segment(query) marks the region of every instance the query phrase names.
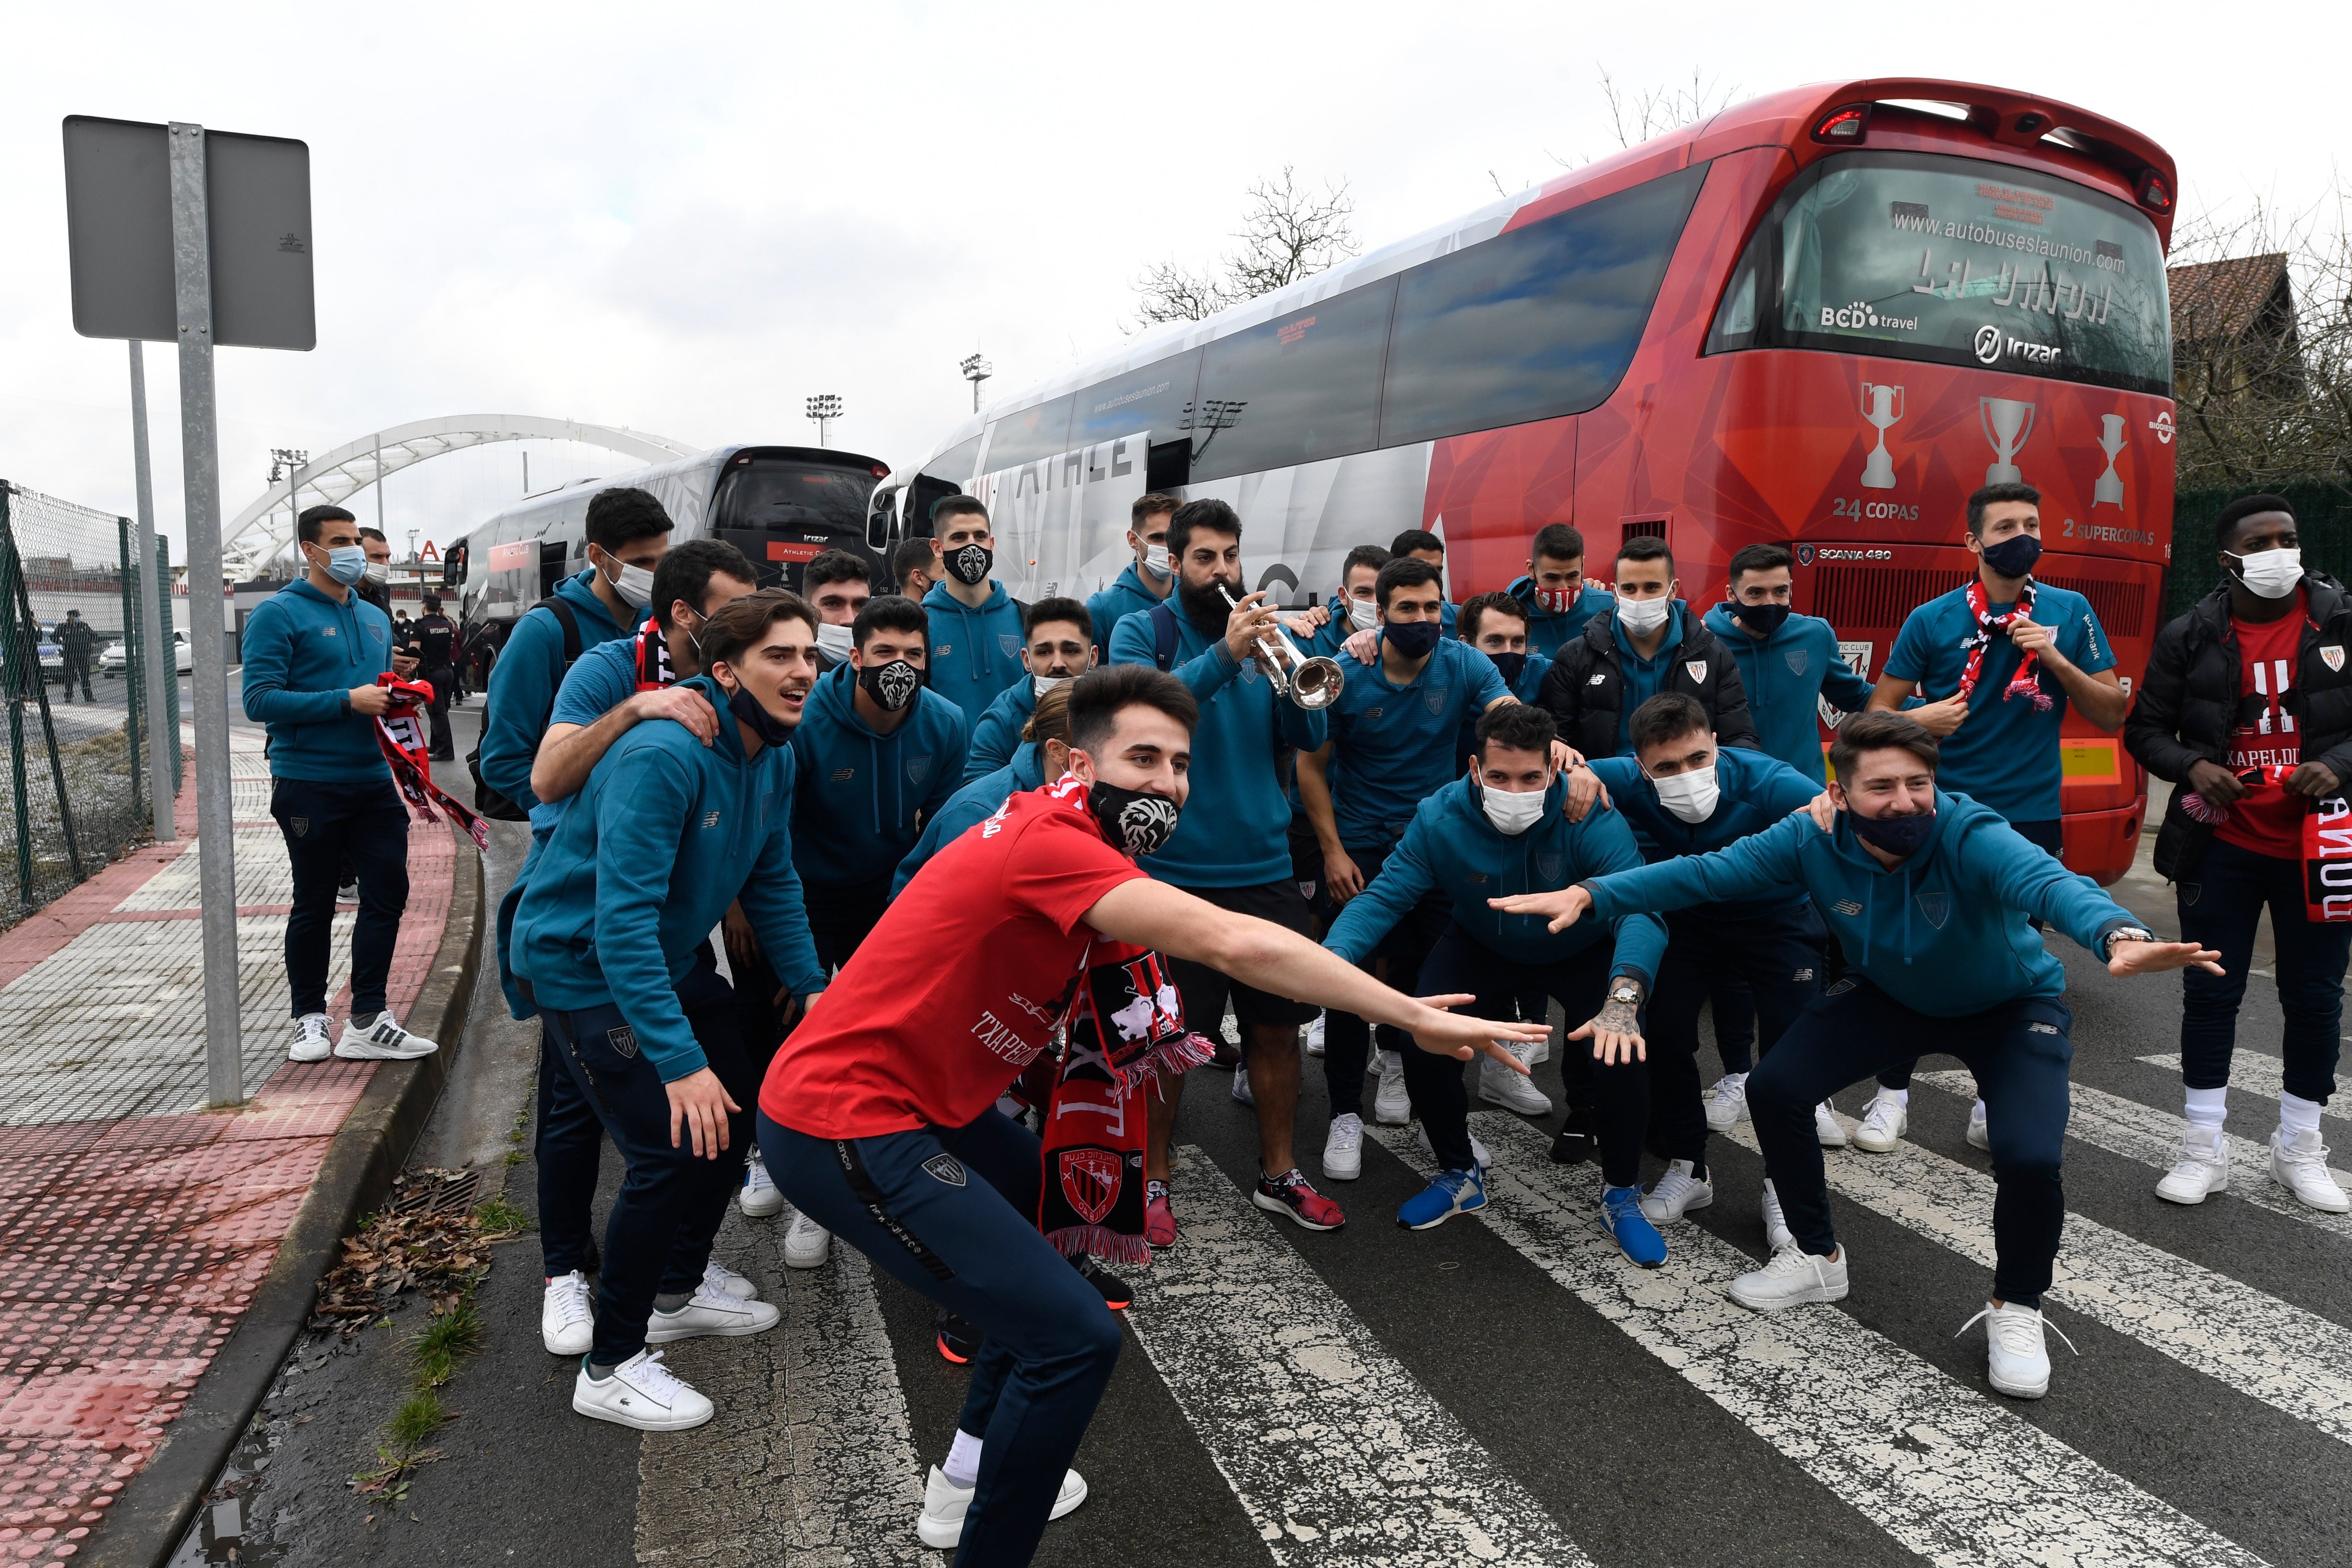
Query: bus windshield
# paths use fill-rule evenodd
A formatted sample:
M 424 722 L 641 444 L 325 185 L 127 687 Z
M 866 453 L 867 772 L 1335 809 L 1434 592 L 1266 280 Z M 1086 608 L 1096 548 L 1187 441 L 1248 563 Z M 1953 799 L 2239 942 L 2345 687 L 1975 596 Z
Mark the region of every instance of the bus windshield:
M 803 530 L 864 536 L 868 501 L 877 481 L 869 470 L 767 459 L 729 468 L 719 492 L 715 514 L 722 526 L 732 528 Z
M 2064 180 L 2007 165 L 1939 154 L 1855 152 L 1825 160 L 1806 172 L 1780 197 L 1734 275 L 1708 342 L 1708 353 L 1770 345 L 1869 353 L 2085 382 L 2168 396 L 2171 349 L 2162 249 L 2150 221 L 2128 205 Z

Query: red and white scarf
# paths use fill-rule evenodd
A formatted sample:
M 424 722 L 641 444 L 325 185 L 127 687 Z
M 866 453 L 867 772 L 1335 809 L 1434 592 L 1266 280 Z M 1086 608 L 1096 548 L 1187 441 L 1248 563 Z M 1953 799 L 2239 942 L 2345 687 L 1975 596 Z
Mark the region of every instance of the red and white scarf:
M 636 633 L 635 649 L 635 689 L 640 692 L 662 689 L 675 684 L 677 679 L 667 645 L 656 618 L 648 616 Z
M 378 675 L 377 684 L 392 693 L 392 706 L 375 720 L 378 742 L 395 784 L 421 820 L 432 822 L 437 814 L 464 829 L 481 850 L 487 851 L 488 837 L 485 821 L 433 783 L 431 778 L 428 737 L 422 711 L 436 699 L 433 687 L 425 682 L 404 680 L 387 672 Z
M 2009 612 L 1997 616 L 1990 614 L 1989 594 L 1980 579 L 1968 587 L 1968 604 L 1977 618 L 1977 630 L 1963 643 L 1968 658 L 1958 690 L 1964 702 L 1970 698 L 1980 678 L 1983 659 L 1995 632 L 2005 634 L 2012 623 L 2021 618 L 2030 619 L 2035 584 L 2030 576 L 2021 585 L 2016 602 Z M 2003 701 L 2025 697 L 2039 710 L 2048 711 L 2053 706 L 2051 696 L 2042 689 L 2038 677 L 2038 659 L 2034 651 L 2023 651 L 2018 666 L 2002 694 Z

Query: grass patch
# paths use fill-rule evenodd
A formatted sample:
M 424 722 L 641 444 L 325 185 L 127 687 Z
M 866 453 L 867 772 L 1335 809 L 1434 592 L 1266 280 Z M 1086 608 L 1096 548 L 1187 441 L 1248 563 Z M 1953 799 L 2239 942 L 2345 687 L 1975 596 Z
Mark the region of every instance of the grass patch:
M 461 1361 L 479 1351 L 483 1337 L 483 1327 L 474 1305 L 468 1300 L 451 1310 L 436 1316 L 431 1324 L 410 1342 L 419 1389 L 436 1389 L 448 1382 Z
M 502 1197 L 494 1197 L 475 1207 L 474 1216 L 482 1228 L 485 1239 L 495 1241 L 508 1239 L 526 1233 L 534 1227 L 529 1215 Z
M 419 1449 L 450 1417 L 435 1391 L 425 1389 L 412 1394 L 397 1409 L 386 1427 L 398 1452 L 408 1454 Z

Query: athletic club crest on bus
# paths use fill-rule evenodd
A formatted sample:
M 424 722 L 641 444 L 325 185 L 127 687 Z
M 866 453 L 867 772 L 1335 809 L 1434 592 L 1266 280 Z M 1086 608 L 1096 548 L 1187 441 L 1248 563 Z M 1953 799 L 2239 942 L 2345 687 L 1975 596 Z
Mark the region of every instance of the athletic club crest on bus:
M 1062 1150 L 1059 1156 L 1059 1181 L 1063 1195 L 1073 1210 L 1089 1225 L 1099 1225 L 1118 1201 L 1123 1180 L 1123 1159 L 1115 1152 L 1097 1147 L 1085 1146 Z

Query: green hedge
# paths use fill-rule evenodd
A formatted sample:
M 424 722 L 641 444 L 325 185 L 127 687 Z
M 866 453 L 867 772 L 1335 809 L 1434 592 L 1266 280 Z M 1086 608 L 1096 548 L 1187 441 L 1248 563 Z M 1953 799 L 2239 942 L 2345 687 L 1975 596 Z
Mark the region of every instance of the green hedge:
M 2250 486 L 2181 492 L 2176 498 L 2171 563 L 2166 574 L 2165 617 L 2168 621 L 2183 613 L 2221 581 L 2212 535 L 2212 521 L 2231 498 L 2248 492 Z M 2280 486 L 2276 492 L 2291 502 L 2297 521 L 2305 565 L 2345 582 L 2352 582 L 2352 495 L 2337 485 L 2325 482 L 2301 482 Z

